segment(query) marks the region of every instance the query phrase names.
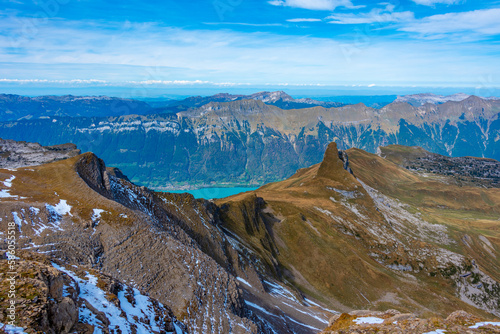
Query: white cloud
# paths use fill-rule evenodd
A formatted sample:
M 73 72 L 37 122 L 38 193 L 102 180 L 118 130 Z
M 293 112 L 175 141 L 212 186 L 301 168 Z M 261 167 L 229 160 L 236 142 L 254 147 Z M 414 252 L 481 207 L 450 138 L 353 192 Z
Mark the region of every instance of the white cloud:
M 417 4 L 422 5 L 429 6 L 433 6 L 437 4 L 446 4 L 450 5 L 453 4 L 457 4 L 463 2 L 462 0 L 411 0 Z
M 82 79 L 60 80 L 38 79 L 12 79 L 0 78 L 0 83 L 6 83 L 31 84 L 35 83 L 36 84 L 40 83 L 43 84 L 49 83 L 66 84 L 106 84 L 107 82 L 106 80 L 94 79 Z
M 319 22 L 323 21 L 321 19 L 311 18 L 296 18 L 294 19 L 288 19 L 287 22 Z
M 339 7 L 343 7 L 351 9 L 361 8 L 365 6 L 355 6 L 351 0 L 273 0 L 267 2 L 270 4 L 276 6 L 283 6 L 299 8 L 307 9 L 312 10 L 321 10 L 332 11 Z
M 283 26 L 283 24 L 279 23 L 255 23 L 235 22 L 205 22 L 202 24 L 211 25 L 237 25 L 242 26 L 261 27 L 270 27 Z
M 82 22 L 51 20 L 37 26 L 37 31 L 23 39 L 13 53 L 11 36 L 20 36 L 24 33 L 23 26 L 18 24 L 18 20 L 6 18 L 0 27 L 0 77 L 9 80 L 60 80 L 77 85 L 72 79 L 79 78 L 82 86 L 91 80 L 103 80 L 94 85 L 104 85 L 119 82 L 148 87 L 175 85 L 184 87 L 210 85 L 256 85 L 265 83 L 276 84 L 282 83 L 312 85 L 345 85 L 358 84 L 395 85 L 450 84 L 457 85 L 465 83 L 475 86 L 481 84 L 481 75 L 491 75 L 495 78 L 500 78 L 500 66 L 498 59 L 500 45 L 493 43 L 453 43 L 446 41 L 392 39 L 383 35 L 362 40 L 326 38 L 256 32 L 252 33 L 237 32 L 223 29 L 187 30 L 151 24 L 130 24 L 123 28 L 119 24 L 111 22 L 104 23 L 92 21 Z
M 339 24 L 366 24 L 377 23 L 400 22 L 406 22 L 411 21 L 415 18 L 413 12 L 408 11 L 400 12 L 394 12 L 394 5 L 382 3 L 386 5 L 385 9 L 379 8 L 373 8 L 370 12 L 360 13 L 339 13 L 331 15 L 327 17 L 328 23 Z
M 500 34 L 500 8 L 477 10 L 468 12 L 450 13 L 426 17 L 412 22 L 398 29 L 402 31 L 418 33 L 424 36 L 439 38 L 447 37 L 447 34 L 454 33 L 462 33 L 467 32 L 478 35 L 496 35 Z M 462 38 L 467 37 L 462 35 Z

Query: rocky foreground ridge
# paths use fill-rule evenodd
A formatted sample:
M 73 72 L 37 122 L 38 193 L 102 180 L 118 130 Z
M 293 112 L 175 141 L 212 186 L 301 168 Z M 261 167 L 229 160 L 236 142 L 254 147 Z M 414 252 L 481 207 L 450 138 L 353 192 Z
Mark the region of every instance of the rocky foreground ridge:
M 0 262 L 3 267 L 15 256 L 19 275 L 16 299 L 18 307 L 16 325 L 25 328 L 27 332 L 42 331 L 60 333 L 93 331 L 112 332 L 164 333 L 173 330 L 191 333 L 272 333 L 278 329 L 283 333 L 312 333 L 324 327 L 331 312 L 313 302 L 307 303 L 299 292 L 258 269 L 259 261 L 250 251 L 221 227 L 216 207 L 208 201 L 195 199 L 189 194 L 154 193 L 146 188 L 133 185 L 115 169 L 106 168 L 105 163 L 90 152 L 44 165 L 4 169 L 0 170 L 1 188 L 0 223 L 1 249 L 7 250 L 7 235 L 10 224 L 16 228 L 16 254 L 8 254 Z M 262 309 L 259 300 L 284 307 L 275 314 L 256 315 L 255 309 Z M 0 303 L 5 306 L 10 302 L 7 297 L 8 284 L 3 284 Z M 0 323 L 8 323 L 7 308 L 2 307 Z M 51 290 L 54 278 L 62 282 L 56 293 Z M 247 291 L 248 286 L 254 287 L 255 291 Z
M 91 152 L 37 166 L 0 169 L 0 249 L 8 250 L 7 231 L 14 226 L 16 241 L 15 255 L 20 275 L 16 302 L 21 305 L 16 324 L 29 332 L 113 332 L 162 333 L 174 330 L 189 333 L 317 333 L 336 323 L 327 319 L 358 309 L 384 312 L 391 309 L 423 319 L 442 317 L 461 309 L 484 321 L 494 321 L 500 314 L 500 295 L 498 254 L 500 247 L 498 227 L 500 195 L 499 189 L 470 182 L 460 186 L 450 177 L 437 171 L 432 175 L 404 168 L 401 150 L 413 152 L 414 148 L 386 147 L 382 156 L 355 149 L 340 152 L 333 142 L 328 148 L 321 163 L 301 170 L 285 181 L 269 184 L 254 191 L 214 201 L 198 200 L 187 194 L 158 193 L 129 182 L 119 170 L 106 167 L 104 162 Z M 5 294 L 8 285 L 2 282 L 0 300 L 3 311 L 9 300 Z M 2 311 L 0 322 L 7 323 L 8 312 Z M 0 260 L 3 267 L 9 258 Z

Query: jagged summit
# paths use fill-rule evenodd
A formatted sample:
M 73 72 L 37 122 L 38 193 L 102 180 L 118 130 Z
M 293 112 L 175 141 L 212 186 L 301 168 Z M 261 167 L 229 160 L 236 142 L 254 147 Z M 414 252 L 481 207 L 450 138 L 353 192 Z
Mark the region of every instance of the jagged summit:
M 328 145 L 324 157 L 318 168 L 317 176 L 339 181 L 344 181 L 348 177 L 349 173 L 345 170 L 344 166 L 344 162 L 339 155 L 339 151 L 335 142 L 333 142 Z
M 109 177 L 104 161 L 91 152 L 88 152 L 81 155 L 75 164 L 75 169 L 80 177 L 88 184 L 90 188 L 102 195 L 106 197 L 110 197 L 110 182 Z

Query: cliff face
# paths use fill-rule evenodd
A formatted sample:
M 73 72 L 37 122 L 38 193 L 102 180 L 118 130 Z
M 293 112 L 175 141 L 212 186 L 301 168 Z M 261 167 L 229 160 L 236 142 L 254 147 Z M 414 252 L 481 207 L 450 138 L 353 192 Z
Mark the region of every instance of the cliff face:
M 18 275 L 16 282 L 18 289 L 16 297 L 16 327 L 39 332 L 50 333 L 93 333 L 96 328 L 105 332 L 109 332 L 119 329 L 123 332 L 164 333 L 169 332 L 186 333 L 185 326 L 175 319 L 171 310 L 154 299 L 142 294 L 136 289 L 100 272 L 88 268 L 65 264 L 41 254 L 19 250 L 18 255 L 23 256 L 17 260 L 16 271 Z M 10 321 L 8 307 L 9 299 L 3 297 L 0 322 L 7 325 Z M 8 258 L 0 259 L 3 273 L 8 273 Z M 2 295 L 6 297 L 8 288 L 2 285 Z
M 28 120 L 0 123 L 0 136 L 18 140 L 38 141 L 45 145 L 74 142 L 84 151 L 93 151 L 110 165 L 121 168 L 133 182 L 158 189 L 186 184 L 261 184 L 285 179 L 293 175 L 298 168 L 303 168 L 320 162 L 329 143 L 335 140 L 339 149 L 358 148 L 375 153 L 378 147 L 393 144 L 412 146 L 418 145 L 432 152 L 450 156 L 476 156 L 500 159 L 500 149 L 496 134 L 500 130 L 499 101 L 470 97 L 464 101 L 414 107 L 406 103 L 392 103 L 380 109 L 373 109 L 361 104 L 332 108 L 320 107 L 286 110 L 254 100 L 242 100 L 223 103 L 213 102 L 193 110 L 172 114 L 94 118 L 87 117 Z

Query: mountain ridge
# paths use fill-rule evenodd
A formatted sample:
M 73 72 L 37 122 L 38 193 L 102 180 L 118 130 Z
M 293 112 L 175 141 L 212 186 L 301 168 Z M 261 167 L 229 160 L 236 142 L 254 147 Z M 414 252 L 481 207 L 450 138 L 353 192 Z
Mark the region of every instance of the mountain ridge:
M 0 226 L 14 220 L 19 231 L 17 257 L 36 268 L 33 257 L 57 270 L 55 275 L 73 279 L 83 289 L 96 289 L 77 277 L 94 276 L 111 302 L 136 288 L 137 299 L 146 294 L 153 305 L 165 305 L 164 324 L 176 325 L 194 333 L 212 332 L 258 333 L 315 333 L 326 327 L 332 314 L 366 308 L 376 311 L 391 308 L 425 317 L 450 313 L 458 307 L 485 319 L 500 315 L 500 306 L 495 303 L 500 293 L 500 268 L 496 262 L 500 241 L 494 222 L 499 216 L 500 190 L 472 183 L 462 188 L 445 181 L 451 177 L 443 173 L 440 179 L 430 179 L 393 162 L 421 153 L 411 146 L 401 157 L 397 147 L 382 148 L 388 159 L 357 149 L 339 151 L 335 142 L 329 144 L 321 163 L 299 170 L 287 180 L 268 184 L 254 191 L 212 201 L 198 200 L 187 194 L 158 193 L 131 183 L 106 166 L 95 154 L 88 152 L 64 160 L 22 168 L 0 170 L 1 189 Z M 106 330 L 112 306 L 98 318 L 99 312 L 84 308 L 85 300 L 95 307 L 88 295 L 80 294 L 66 303 L 78 305 L 78 314 L 85 314 L 78 326 L 89 325 Z M 77 326 L 72 317 L 65 326 Z M 123 299 L 114 306 L 128 305 Z M 123 331 L 129 324 L 118 325 Z M 143 322 L 129 321 L 143 327 Z
M 320 162 L 329 142 L 336 141 L 341 149 L 356 147 L 375 153 L 378 147 L 393 144 L 422 147 L 436 153 L 455 157 L 471 155 L 500 159 L 500 145 L 497 135 L 500 130 L 500 100 L 483 100 L 472 96 L 463 101 L 414 107 L 406 103 L 392 103 L 380 109 L 376 109 L 360 104 L 327 109 L 322 107 L 286 110 L 266 104 L 259 100 L 243 100 L 228 102 L 212 102 L 199 108 L 173 114 L 135 115 L 101 118 L 54 118 L 0 123 L 0 137 L 38 142 L 47 146 L 73 141 L 84 150 L 95 152 L 113 166 L 120 168 L 135 182 L 157 189 L 170 189 L 188 184 L 197 186 L 262 184 L 268 182 L 282 180 L 290 176 L 298 169 Z

